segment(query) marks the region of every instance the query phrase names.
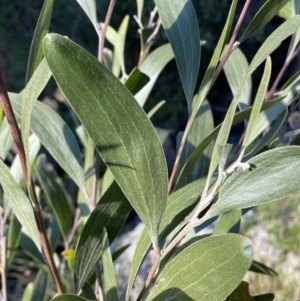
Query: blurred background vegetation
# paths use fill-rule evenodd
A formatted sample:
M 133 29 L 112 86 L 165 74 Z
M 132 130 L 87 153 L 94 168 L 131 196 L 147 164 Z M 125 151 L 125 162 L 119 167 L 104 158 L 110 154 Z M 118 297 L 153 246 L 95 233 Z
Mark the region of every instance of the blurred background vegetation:
M 299 218 L 299 196 L 259 208 L 253 219 L 248 219 L 244 229 L 250 235 L 254 235 L 252 230 L 259 224 L 262 233 L 262 228 L 270 234 L 267 239 L 268 243 L 281 251 L 267 256 L 274 256 L 274 261 L 270 263 L 273 268 L 280 266 L 280 271 L 284 276 L 271 283 L 267 281 L 265 287 L 256 287 L 257 293 L 266 292 L 266 288 L 282 297 L 277 300 L 290 300 L 298 294 L 295 288 L 298 284 L 293 281 L 285 281 L 296 275 L 294 270 L 290 273 L 284 273 L 284 261 L 292 251 L 295 256 L 294 260 L 298 261 L 298 273 L 300 273 L 299 248 Z M 0 0 L 0 64 L 9 91 L 18 92 L 24 88 L 26 69 L 30 46 L 36 24 L 43 2 L 39 0 L 20 1 L 16 0 Z M 145 110 L 149 111 L 155 104 L 164 99 L 168 103 L 153 117 L 153 123 L 157 126 L 177 132 L 185 128 L 187 117 L 186 103 L 174 59 L 161 74 L 145 106 Z M 97 37 L 91 24 L 83 11 L 75 0 L 54 1 L 50 32 L 56 32 L 69 37 L 96 56 L 97 52 Z M 199 20 L 201 40 L 206 42 L 202 49 L 199 83 L 205 71 L 226 19 L 231 0 L 214 0 L 206 1 L 192 0 Z M 125 56 L 126 70 L 128 74 L 138 61 L 140 46 L 138 30 L 138 26 L 133 17 L 136 12 L 136 0 L 125 1 L 117 1 L 110 25 L 117 30 L 125 15 L 129 15 L 130 19 L 125 47 Z M 221 122 L 232 98 L 225 76 L 221 74 L 208 98 L 212 108 L 216 125 Z M 283 20 L 276 16 L 267 26 L 240 46 L 249 61 L 266 38 Z M 278 73 L 285 59 L 289 41 L 285 41 L 273 55 L 273 69 L 271 82 Z M 256 0 L 251 3 L 249 11 L 244 21 L 241 32 L 243 31 L 264 0 Z M 103 21 L 107 9 L 109 0 L 97 0 L 98 19 Z M 295 59 L 285 74 L 283 82 L 299 69 L 300 65 L 299 59 Z M 145 0 L 144 23 L 148 22 L 150 12 L 154 6 L 154 0 Z M 62 103 L 57 103 L 57 108 L 66 120 L 72 122 L 68 108 Z M 166 36 L 161 28 L 152 49 L 167 42 Z M 55 84 L 53 79 L 42 96 L 54 99 Z M 231 138 L 236 142 L 243 131 L 243 123 L 234 128 Z M 261 69 L 257 69 L 253 76 L 253 88 L 254 94 L 260 78 Z M 236 18 L 239 14 L 245 1 L 239 1 Z M 260 248 L 258 243 L 255 252 Z

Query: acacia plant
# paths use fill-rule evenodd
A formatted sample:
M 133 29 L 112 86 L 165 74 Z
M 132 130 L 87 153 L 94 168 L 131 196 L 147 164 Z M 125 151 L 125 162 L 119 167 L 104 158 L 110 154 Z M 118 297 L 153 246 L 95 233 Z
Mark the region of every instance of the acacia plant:
M 27 285 L 21 300 L 52 300 L 59 301 L 104 300 L 108 301 L 131 300 L 134 281 L 143 260 L 149 249 L 154 253 L 152 265 L 136 300 L 158 301 L 173 300 L 273 300 L 274 294 L 250 296 L 247 283 L 242 279 L 249 270 L 270 275 L 276 274 L 273 270 L 253 260 L 253 251 L 250 239 L 238 233 L 241 217 L 249 208 L 279 199 L 300 190 L 300 147 L 273 143 L 284 132 L 289 106 L 298 97 L 300 73 L 296 73 L 282 86 L 281 79 L 287 67 L 299 51 L 300 2 L 296 0 L 267 0 L 255 15 L 244 32 L 240 33 L 241 26 L 250 4 L 250 0 L 244 1 L 244 6 L 235 25 L 234 18 L 238 0 L 233 0 L 224 27 L 199 87 L 196 86 L 200 64 L 201 43 L 197 18 L 191 0 L 156 0 L 147 25 L 142 17 L 144 1 L 137 0 L 137 14 L 135 18 L 139 26 L 141 49 L 137 65 L 128 75 L 125 69 L 124 46 L 129 16 L 125 17 L 117 32 L 108 25 L 116 2 L 111 0 L 103 24 L 97 18 L 95 0 L 77 0 L 92 23 L 98 36 L 98 58 L 92 55 L 68 38 L 48 31 L 52 12 L 53 0 L 45 0 L 34 34 L 28 64 L 25 89 L 20 93 L 7 93 L 2 76 L 0 80 L 1 113 L 0 139 L 1 143 L 0 180 L 3 191 L 1 195 L 1 257 L 2 301 L 10 299 L 6 278 L 7 271 L 14 262 L 38 272 L 34 284 Z M 157 110 L 163 110 L 163 102 L 159 102 L 147 115 L 143 107 L 162 69 L 175 57 L 183 88 L 189 117 L 184 132 L 178 134 L 179 145 L 175 164 L 169 176 L 161 141 L 150 119 Z M 145 226 L 137 245 L 124 292 L 119 291 L 110 247 L 133 209 Z M 53 110 L 37 100 L 52 76 L 55 80 L 79 123 L 75 135 L 64 120 Z M 233 97 L 223 122 L 215 128 L 207 96 L 222 71 L 225 72 Z M 264 26 L 277 14 L 283 17 L 283 22 L 262 44 L 249 64 L 239 46 Z M 64 181 L 49 166 L 47 157 L 39 151 L 41 143 L 79 189 L 76 202 L 71 203 Z M 290 38 L 290 46 L 283 66 L 275 81 L 270 83 L 272 68 L 271 54 L 286 38 Z M 237 146 L 227 143 L 232 125 L 243 121 L 248 125 Z M 170 44 L 151 49 L 161 25 Z M 252 74 L 260 65 L 264 65 L 259 87 L 253 92 L 251 81 Z M 215 227 L 211 234 L 195 235 L 194 228 L 201 229 L 214 222 Z M 12 161 L 10 151 L 14 141 L 17 155 Z M 104 47 L 105 37 L 113 46 L 112 51 Z M 64 247 L 63 257 L 58 253 L 59 245 Z M 100 166 L 107 168 L 104 174 L 99 172 Z M 83 161 L 78 141 L 84 150 Z M 297 144 L 298 136 L 292 144 Z

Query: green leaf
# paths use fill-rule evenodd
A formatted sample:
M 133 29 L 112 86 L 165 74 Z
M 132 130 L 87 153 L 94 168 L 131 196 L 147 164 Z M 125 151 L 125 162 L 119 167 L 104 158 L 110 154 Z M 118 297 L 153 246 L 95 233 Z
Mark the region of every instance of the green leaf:
M 191 245 L 184 250 L 172 260 L 170 262 L 158 277 L 156 283 L 147 300 L 163 301 L 172 299 L 181 301 L 202 300 L 219 301 L 225 299 L 234 289 L 238 285 L 248 269 L 252 261 L 252 249 L 250 241 L 245 237 L 238 235 L 230 234 L 226 234 L 203 239 Z
M 99 29 L 99 26 L 96 13 L 97 12 L 96 8 L 96 4 L 95 0 L 76 0 L 84 11 L 92 23 L 96 31 L 97 33 Z
M 103 229 L 106 228 L 108 235 L 109 242 L 111 243 L 117 235 L 124 224 L 132 208 L 118 185 L 114 182 L 102 197 L 92 212 L 83 229 L 76 249 L 75 264 L 75 271 L 77 275 L 76 283 L 76 292 L 80 289 L 98 261 L 100 260 L 103 250 L 102 239 L 100 239 Z
M 247 73 L 249 65 L 245 56 L 241 50 L 237 47 L 231 54 L 227 60 L 223 68 L 230 87 L 233 95 L 235 95 L 237 91 L 240 87 Z M 251 76 L 249 76 L 239 96 L 238 105 L 241 110 L 245 109 L 250 106 L 252 87 L 252 83 Z
M 110 248 L 107 234 L 106 230 L 104 227 L 103 246 L 102 262 L 103 268 L 103 286 L 106 298 L 107 301 L 118 301 L 118 293 L 116 279 Z
M 194 151 L 186 162 L 183 168 L 182 169 L 177 181 L 177 185 L 179 185 L 189 172 L 199 157 L 212 140 L 216 137 L 219 132 L 222 125 L 223 124 L 220 124 L 210 133 Z M 244 120 L 249 117 L 252 109 L 252 107 L 249 108 L 235 114 L 232 124 L 236 124 Z M 263 111 L 269 108 L 282 101 L 282 97 L 275 99 L 263 104 L 262 108 L 262 112 Z
M 300 147 L 292 146 L 270 150 L 255 157 L 248 161 L 252 170 L 243 171 L 241 168 L 228 178 L 221 188 L 219 194 L 219 200 L 209 210 L 206 214 L 207 219 L 232 210 L 247 208 L 263 204 L 280 199 L 300 190 L 300 169 L 298 166 L 300 163 Z
M 164 101 L 161 101 L 152 108 L 147 114 L 148 118 L 151 119 L 156 112 L 167 102 L 163 100 Z
M 52 9 L 54 0 L 45 0 L 38 20 L 35 30 L 31 45 L 29 57 L 28 62 L 26 78 L 26 84 L 27 84 L 42 60 L 43 55 L 42 48 L 42 42 L 44 38 L 48 32 L 52 13 Z
M 240 43 L 241 42 L 245 40 L 262 28 L 284 7 L 289 0 L 267 0 L 259 10 L 251 21 L 240 39 Z
M 14 141 L 13 138 L 12 134 L 11 134 L 9 125 L 6 118 L 2 121 L 0 128 L 0 146 L 1 144 L 0 153 L 0 158 L 3 160 L 5 160 L 8 154 L 10 149 L 12 146 Z
M 281 42 L 291 35 L 292 34 L 299 28 L 300 22 L 300 16 L 298 15 L 286 21 L 273 32 L 265 41 L 261 47 L 260 47 L 252 61 L 249 67 L 249 72 L 248 70 L 249 76 L 272 52 L 280 46 Z
M 190 107 L 192 102 L 200 64 L 200 57 L 201 53 L 199 27 L 196 14 L 193 6 L 191 0 L 179 0 L 175 1 L 169 0 L 154 0 L 166 34 L 174 52 L 177 65 L 188 105 Z
M 31 282 L 27 284 L 25 289 L 24 290 L 22 297 L 22 300 L 20 301 L 31 301 L 31 298 L 34 287 L 33 288 L 33 283 Z
M 136 0 L 137 8 L 137 16 L 139 21 L 141 22 L 142 20 L 142 15 L 144 4 L 144 0 Z
M 247 161 L 259 152 L 262 148 L 270 143 L 276 136 L 283 127 L 284 124 L 288 115 L 288 109 L 286 108 L 280 113 L 278 117 L 274 123 L 271 127 L 271 129 L 260 139 L 259 139 L 257 143 L 254 143 L 247 148 L 245 152 L 245 156 L 243 158 L 244 161 Z
M 273 277 L 277 277 L 278 275 L 278 273 L 272 269 L 268 267 L 262 263 L 254 260 L 251 265 L 249 269 L 249 271 L 266 275 Z
M 253 141 L 251 136 L 253 132 L 254 128 L 257 123 L 258 118 L 267 90 L 271 74 L 271 70 L 272 62 L 271 64 L 271 59 L 268 55 L 266 62 L 263 75 L 259 85 L 252 109 L 245 135 L 244 142 L 243 140 L 242 148 L 246 148 L 250 143 L 252 141 Z
M 194 204 L 199 200 L 203 187 L 204 189 L 205 179 L 201 179 L 187 185 L 171 194 L 168 198 L 166 209 L 159 230 L 160 237 L 159 237 L 162 243 L 167 236 L 176 227 L 183 221 L 187 214 L 193 210 Z M 136 276 L 143 259 L 151 244 L 151 241 L 148 232 L 144 230 L 138 242 L 134 255 L 130 271 L 126 293 L 126 300 L 129 300 L 130 293 Z
M 137 94 L 150 80 L 149 76 L 148 76 L 140 71 L 138 68 L 134 68 L 130 74 L 124 85 L 133 95 Z
M 273 293 L 268 293 L 266 294 L 254 296 L 254 301 L 270 301 L 274 300 L 275 296 Z
M 278 12 L 278 16 L 279 16 L 287 20 L 288 19 L 289 19 L 294 16 L 292 1 L 290 1 L 286 3 L 284 7 L 282 7 L 282 9 Z
M 9 267 L 11 265 L 19 245 L 21 236 L 21 232 L 22 226 L 19 221 L 14 214 L 13 214 L 11 218 L 9 226 L 9 230 L 7 240 L 7 261 L 6 265 Z
M 33 291 L 31 297 L 31 301 L 43 300 L 46 293 L 47 286 L 47 282 L 48 274 L 42 269 L 40 269 L 35 279 L 34 284 Z
M 158 137 L 151 123 L 142 109 L 126 88 L 101 64 L 91 55 L 70 40 L 56 34 L 49 34 L 44 41 L 44 53 L 53 75 L 72 107 L 84 126 L 105 163 L 110 169 L 116 181 L 135 210 L 147 227 L 153 242 L 157 237 L 157 231 L 164 211 L 167 198 L 167 167 L 163 151 Z M 85 99 L 85 106 L 82 105 L 82 99 Z
M 32 76 L 27 85 L 22 95 L 22 101 L 21 124 L 21 131 L 22 137 L 26 159 L 27 170 L 28 176 L 28 183 L 26 183 L 29 187 L 31 184 L 31 171 L 29 157 L 29 150 L 30 122 L 32 111 L 35 103 L 40 94 L 43 90 L 48 82 L 51 76 L 51 72 L 45 59 L 43 59 Z
M 59 225 L 62 236 L 66 240 L 69 232 L 72 219 L 72 215 L 68 201 L 64 190 L 61 184 L 57 181 L 57 177 L 53 171 L 47 170 L 45 169 L 46 159 L 44 155 L 40 155 L 37 160 L 35 165 L 35 169 L 38 179 L 43 190 L 48 204 L 50 205 L 53 211 Z
M 80 150 L 75 138 L 72 132 L 68 126 L 58 114 L 46 105 L 40 102 L 35 102 L 31 117 L 30 129 L 37 135 L 41 142 L 57 162 L 75 182 L 81 190 L 85 192 L 84 173 L 82 167 L 82 162 Z M 20 117 L 22 108 L 21 97 L 19 94 L 11 93 L 9 94 L 15 114 Z
M 227 233 L 238 233 L 239 231 L 240 222 L 241 216 L 241 210 L 239 209 L 240 210 L 236 210 L 228 212 L 227 212 L 221 215 L 213 231 L 213 235 L 217 235 Z
M 28 233 L 40 251 L 40 241 L 39 234 L 30 201 L 25 194 L 11 174 L 1 159 L 0 162 L 0 182 L 11 207 L 14 213 L 22 225 Z
M 24 186 L 24 178 L 19 157 L 17 154 L 10 168 L 10 171 L 12 175 L 19 185 Z M 34 162 L 39 151 L 41 146 L 40 140 L 38 138 L 35 134 L 30 135 L 29 143 L 31 146 L 29 154 L 29 161 L 30 169 Z
M 171 44 L 166 44 L 156 49 L 147 56 L 145 60 L 140 67 L 140 71 L 147 75 L 150 79 L 150 82 L 141 90 L 134 96 L 141 107 L 143 107 L 156 81 L 159 75 L 166 65 L 174 58 L 174 54 L 170 45 Z
M 232 25 L 238 0 L 233 0 L 229 11 L 228 16 L 221 35 L 213 54 L 208 67 L 201 82 L 200 88 L 199 89 L 197 95 L 193 101 L 193 110 L 189 122 L 187 126 L 189 131 L 190 130 L 198 111 L 202 105 L 203 102 L 207 96 L 212 83 L 213 77 L 215 70 L 225 46 L 228 37 L 231 30 Z
M 76 295 L 70 294 L 62 294 L 57 296 L 50 300 L 53 301 L 90 301 L 90 300 L 80 297 Z
M 214 128 L 214 123 L 212 114 L 211 109 L 209 104 L 206 100 L 201 107 L 194 121 L 182 153 L 179 170 L 180 171 L 189 157 L 195 149 L 205 138 Z M 202 177 L 207 175 L 211 154 L 213 148 L 213 144 L 210 144 L 206 149 L 200 158 L 197 160 L 189 174 L 185 179 L 182 186 L 192 182 Z M 177 190 L 177 184 L 175 188 Z M 179 136 L 182 138 L 182 135 Z

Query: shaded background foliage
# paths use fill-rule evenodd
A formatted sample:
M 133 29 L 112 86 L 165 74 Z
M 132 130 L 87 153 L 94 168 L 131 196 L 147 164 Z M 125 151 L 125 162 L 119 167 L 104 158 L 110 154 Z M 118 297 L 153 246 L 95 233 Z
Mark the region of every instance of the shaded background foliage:
M 24 2 L 15 0 L 3 0 L 0 4 L 1 15 L 0 26 L 0 64 L 3 69 L 8 91 L 18 91 L 24 87 L 26 66 L 31 41 L 42 4 L 39 0 L 32 0 Z M 145 107 L 146 111 L 150 110 L 157 102 L 163 99 L 167 101 L 165 107 L 156 114 L 153 121 L 155 125 L 176 131 L 183 130 L 187 119 L 187 113 L 184 95 L 176 65 L 174 59 L 163 71 Z M 56 32 L 67 36 L 95 55 L 97 54 L 97 37 L 91 24 L 85 14 L 76 1 L 72 0 L 54 2 L 53 14 L 50 28 L 50 32 Z M 201 39 L 207 43 L 202 48 L 200 75 L 198 81 L 199 83 L 208 65 L 212 53 L 224 24 L 231 1 L 227 0 L 195 1 L 193 2 L 200 26 Z M 114 28 L 118 28 L 124 16 L 128 14 L 130 18 L 125 48 L 126 68 L 128 73 L 137 64 L 140 47 L 139 41 L 138 26 L 133 17 L 136 12 L 136 0 L 118 1 L 110 24 Z M 225 77 L 222 73 L 208 98 L 212 106 L 216 125 L 222 120 L 232 96 Z M 283 20 L 276 16 L 267 26 L 240 46 L 249 61 L 264 40 Z M 273 62 L 273 78 L 278 73 L 285 58 L 288 45 L 288 40 L 272 55 L 277 58 Z M 243 31 L 257 10 L 264 1 L 258 0 L 251 3 L 250 8 L 246 16 L 241 32 Z M 108 0 L 97 1 L 98 20 L 104 20 L 104 14 L 108 6 Z M 154 1 L 145 1 L 144 24 L 148 22 L 150 12 L 154 6 Z M 153 46 L 155 48 L 167 42 L 165 33 L 161 30 Z M 299 60 L 294 62 L 283 79 L 287 79 L 299 66 Z M 259 79 L 256 75 L 260 74 L 261 70 L 259 69 L 254 73 L 253 80 L 254 91 L 258 84 Z M 44 93 L 51 96 L 55 87 L 54 80 Z M 241 10 L 243 3 L 239 2 L 236 18 Z M 235 131 L 239 132 L 237 126 Z M 62 106 L 60 110 L 64 111 Z

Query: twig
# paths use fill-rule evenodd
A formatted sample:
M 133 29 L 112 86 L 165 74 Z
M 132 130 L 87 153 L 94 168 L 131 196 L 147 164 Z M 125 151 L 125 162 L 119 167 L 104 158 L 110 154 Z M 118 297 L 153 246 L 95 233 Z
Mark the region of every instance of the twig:
M 207 93 L 208 93 L 218 77 L 232 51 L 235 50 L 238 45 L 237 41 L 236 43 L 236 38 L 248 8 L 251 1 L 252 0 L 247 0 L 244 6 L 237 23 L 233 32 L 232 36 L 224 54 L 220 61 L 220 62 L 217 68 L 214 73 L 211 85 Z M 179 167 L 180 158 L 181 158 L 184 145 L 185 145 L 189 133 L 188 129 L 190 128 L 189 126 L 191 113 L 190 115 L 188 121 L 188 123 L 184 132 L 180 147 L 177 154 L 172 172 L 169 180 L 168 187 L 168 192 L 171 193 L 176 174 Z
M 21 136 L 20 130 L 17 123 L 6 88 L 3 79 L 1 69 L 0 71 L 0 97 L 2 106 L 7 119 L 15 142 L 17 147 L 17 151 L 20 159 L 24 178 L 29 195 L 31 196 L 32 206 L 40 237 L 42 249 L 46 258 L 47 262 L 49 268 L 55 284 L 58 294 L 62 294 L 64 291 L 63 286 L 53 259 L 51 250 L 43 220 L 41 212 L 35 191 L 34 186 L 32 179 L 28 179 L 28 173 L 26 165 L 26 159 L 23 142 Z
M 221 59 L 219 64 L 214 74 L 211 85 L 212 87 L 221 72 L 228 58 L 232 52 L 233 51 L 237 48 L 238 44 L 238 42 L 236 42 L 236 38 L 247 11 L 250 4 L 251 0 L 246 0 L 246 3 L 245 3 L 234 30 L 228 45 L 224 54 Z

